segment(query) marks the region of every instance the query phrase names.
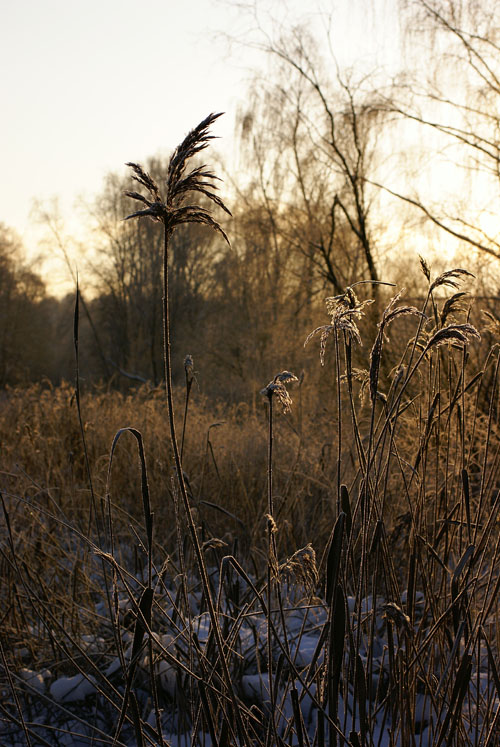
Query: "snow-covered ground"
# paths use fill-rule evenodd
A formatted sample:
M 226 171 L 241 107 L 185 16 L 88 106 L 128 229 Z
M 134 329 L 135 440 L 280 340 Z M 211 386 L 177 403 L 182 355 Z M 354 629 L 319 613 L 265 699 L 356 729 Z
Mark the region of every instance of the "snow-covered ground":
M 112 744 L 126 685 L 134 642 L 135 604 L 141 586 L 129 580 L 127 590 L 117 582 L 114 598 L 95 601 L 92 630 L 79 635 L 45 624 L 30 629 L 30 646 L 60 651 L 53 667 L 37 669 L 28 663 L 36 658 L 28 648 L 17 653 L 26 665 L 2 678 L 0 745 L 26 745 L 29 734 L 33 744 L 79 746 Z M 421 645 L 426 638 L 422 623 L 425 606 L 425 596 L 419 591 L 415 598 L 415 625 L 411 627 L 405 614 L 406 595 L 390 606 L 382 597 L 364 597 L 360 611 L 353 596 L 346 599 L 347 621 L 337 709 L 339 744 L 356 744 L 352 731 L 357 732 L 359 743 L 381 747 L 406 747 L 409 732 L 393 703 L 401 703 L 401 694 L 388 691 L 389 669 L 415 656 L 420 646 L 420 663 L 413 668 L 418 683 L 400 683 L 407 691 L 409 708 L 414 714 L 410 744 L 423 747 L 434 745 L 447 716 L 449 696 L 439 695 L 464 650 L 460 635 L 449 655 L 450 672 L 419 671 L 419 667 L 432 667 L 431 649 Z M 325 601 L 292 584 L 284 584 L 282 598 L 286 629 L 284 633 L 278 608 L 272 613 L 272 699 L 268 661 L 268 622 L 247 584 L 238 578 L 239 607 L 226 593 L 223 583 L 218 596 L 221 629 L 226 638 L 233 685 L 238 698 L 253 715 L 263 737 L 273 707 L 276 732 L 286 745 L 299 745 L 293 702 L 296 697 L 301 713 L 304 745 L 318 741 L 319 711 L 328 714 L 325 667 L 329 654 L 329 636 L 324 634 L 329 616 Z M 141 647 L 132 689 L 137 702 L 144 744 L 159 745 L 157 717 L 159 713 L 165 745 L 213 744 L 198 710 L 189 707 L 193 687 L 195 700 L 199 699 L 195 681 L 188 672 L 204 679 L 208 687 L 220 687 L 213 666 L 216 656 L 209 615 L 199 611 L 202 599 L 194 578 L 188 598 L 189 614 L 184 617 L 179 614 L 181 591 L 177 578 L 169 586 L 157 580 L 152 626 L 152 646 L 159 708 L 154 707 L 148 644 Z M 473 656 L 459 728 L 465 743 L 484 745 L 490 724 L 484 724 L 484 714 L 491 716 L 500 710 L 499 696 L 484 649 L 480 660 Z M 126 721 L 115 744 L 131 747 L 139 742 L 132 723 Z M 359 702 L 359 678 L 348 675 L 357 659 L 363 668 L 366 702 Z M 492 731 L 490 747 L 500 744 L 500 731 Z M 324 719 L 325 744 L 329 744 L 328 718 Z M 213 588 L 218 588 L 219 577 L 212 573 Z M 424 688 L 425 676 L 434 690 Z M 66 662 L 62 662 L 61 650 L 67 650 Z

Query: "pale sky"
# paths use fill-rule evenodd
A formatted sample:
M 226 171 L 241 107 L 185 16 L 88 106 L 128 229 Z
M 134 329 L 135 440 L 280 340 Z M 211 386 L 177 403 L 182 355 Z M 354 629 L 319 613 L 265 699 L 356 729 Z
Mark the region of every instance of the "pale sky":
M 228 112 L 217 126 L 217 134 L 226 139 L 232 135 L 235 108 L 244 72 L 233 60 L 229 65 L 227 43 L 213 36 L 216 31 L 231 31 L 234 15 L 230 8 L 212 4 L 211 0 L 147 0 L 18 0 L 8 3 L 3 0 L 0 25 L 1 101 L 2 179 L 0 183 L 0 221 L 16 229 L 27 244 L 35 239 L 29 224 L 33 201 L 59 197 L 66 217 L 78 195 L 89 197 L 100 190 L 105 173 L 123 168 L 124 161 L 144 159 L 161 151 L 168 153 L 184 135 L 212 110 Z

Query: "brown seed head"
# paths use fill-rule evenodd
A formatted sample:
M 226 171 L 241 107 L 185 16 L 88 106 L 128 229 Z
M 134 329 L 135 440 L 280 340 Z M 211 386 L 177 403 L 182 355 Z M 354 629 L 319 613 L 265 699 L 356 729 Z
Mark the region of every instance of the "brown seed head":
M 430 281 L 430 270 L 429 266 L 426 261 L 422 256 L 419 256 L 420 263 L 421 269 L 426 278 L 429 283 Z
M 457 268 L 446 272 L 445 272 L 436 279 L 430 286 L 429 291 L 431 292 L 436 288 L 444 285 L 455 288 L 459 288 L 459 282 L 463 281 L 467 277 L 476 277 L 470 272 L 461 268 Z
M 379 329 L 373 346 L 370 355 L 370 395 L 373 402 L 377 396 L 377 392 L 381 359 L 384 340 L 388 339 L 386 330 L 395 319 L 402 316 L 413 315 L 421 316 L 425 318 L 425 315 L 413 306 L 401 306 L 395 307 L 395 305 L 400 298 L 403 291 L 399 291 L 390 301 L 383 313 L 382 319 L 378 325 Z
M 275 376 L 274 378 L 260 393 L 270 399 L 275 395 L 283 408 L 283 412 L 287 413 L 291 411 L 292 400 L 286 388 L 286 384 L 297 381 L 299 379 L 292 373 L 285 370 Z
M 500 320 L 496 318 L 494 314 L 487 310 L 482 310 L 482 315 L 486 323 L 483 330 L 490 332 L 499 337 L 500 337 Z
M 328 338 L 333 331 L 341 330 L 347 334 L 350 339 L 362 345 L 361 336 L 356 323 L 364 314 L 364 308 L 374 302 L 372 298 L 364 301 L 359 301 L 354 292 L 353 288 L 350 286 L 345 289 L 344 293 L 334 297 L 329 297 L 325 299 L 327 309 L 327 313 L 331 316 L 331 323 L 318 327 L 309 334 L 304 343 L 304 347 L 308 344 L 311 339 L 317 335 L 320 335 L 320 359 L 321 365 L 324 365 L 325 358 L 326 344 Z
M 214 192 L 217 188 L 213 181 L 219 179 L 204 166 L 199 166 L 186 173 L 187 162 L 204 149 L 213 138 L 209 133 L 209 128 L 221 114 L 210 115 L 188 134 L 181 144 L 176 148 L 169 162 L 166 184 L 166 194 L 162 196 L 159 187 L 151 176 L 138 164 L 131 162 L 127 164 L 133 171 L 133 178 L 149 192 L 149 199 L 138 192 L 126 191 L 126 195 L 146 206 L 146 207 L 129 215 L 126 219 L 148 217 L 164 223 L 166 230 L 170 233 L 179 225 L 186 223 L 199 223 L 207 225 L 220 233 L 229 244 L 228 238 L 219 224 L 210 214 L 206 207 L 195 204 L 184 204 L 189 193 L 200 193 L 230 215 L 230 212 L 219 197 Z
M 466 311 L 466 307 L 462 306 L 459 302 L 468 294 L 465 292 L 460 292 L 454 294 L 444 302 L 440 315 L 441 326 L 444 326 L 449 316 L 456 313 Z
M 474 338 L 480 340 L 480 334 L 473 325 L 467 323 L 463 324 L 449 325 L 441 329 L 432 336 L 425 347 L 425 353 L 433 349 L 447 343 L 463 346 L 467 344 Z
M 316 559 L 316 554 L 311 542 L 304 547 L 299 549 L 279 567 L 280 572 L 286 572 L 292 574 L 298 583 L 302 585 L 306 588 L 314 588 L 318 585 L 319 576 Z

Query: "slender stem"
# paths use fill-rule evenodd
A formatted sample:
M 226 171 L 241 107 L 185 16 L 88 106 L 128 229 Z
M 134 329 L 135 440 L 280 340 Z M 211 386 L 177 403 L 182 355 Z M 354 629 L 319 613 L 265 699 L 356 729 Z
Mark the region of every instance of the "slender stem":
M 169 242 L 172 230 L 164 223 L 163 289 L 163 317 L 164 357 L 165 382 L 171 442 L 178 482 L 187 520 L 188 528 L 192 541 L 213 632 L 219 653 L 225 681 L 232 706 L 233 713 L 240 739 L 243 744 L 248 744 L 247 736 L 243 726 L 232 684 L 229 669 L 224 651 L 224 644 L 213 601 L 206 568 L 185 484 L 179 450 L 177 443 L 174 414 L 171 369 L 171 353 L 169 311 L 168 258 Z
M 277 736 L 275 714 L 275 706 L 273 672 L 273 641 L 271 613 L 272 607 L 273 568 L 275 564 L 275 558 L 273 538 L 274 517 L 273 494 L 273 394 L 271 390 L 268 392 L 269 410 L 268 455 L 268 550 L 267 585 L 267 606 L 268 610 L 267 629 L 268 669 L 268 680 L 269 686 L 271 727 L 274 738 L 277 744 Z
M 273 406 L 273 395 L 271 391 L 268 396 L 269 402 L 269 422 L 268 445 L 268 513 L 270 517 L 273 517 L 273 495 L 272 491 L 273 489 L 272 485 L 273 477 Z
M 340 359 L 338 333 L 337 327 L 335 328 L 334 333 L 335 362 L 336 370 L 336 387 L 337 401 L 338 423 L 337 444 L 338 448 L 337 455 L 337 498 L 336 502 L 337 512 L 337 516 L 339 516 L 341 511 L 341 502 L 340 493 L 341 477 L 342 443 L 342 411 L 340 373 Z
M 184 447 L 185 437 L 187 420 L 189 403 L 190 392 L 192 384 L 192 381 L 189 381 L 186 372 L 186 386 L 185 403 L 183 423 L 181 439 L 181 443 L 180 456 L 182 462 Z

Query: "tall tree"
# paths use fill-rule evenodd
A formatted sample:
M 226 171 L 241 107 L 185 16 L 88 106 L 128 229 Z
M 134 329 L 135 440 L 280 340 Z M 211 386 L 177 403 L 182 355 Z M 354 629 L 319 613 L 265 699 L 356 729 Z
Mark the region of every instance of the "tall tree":
M 51 337 L 51 318 L 54 304 L 47 298 L 45 286 L 40 276 L 28 267 L 24 259 L 22 243 L 14 231 L 0 223 L 0 387 L 10 384 L 22 383 L 54 374 L 51 359 L 53 341 Z
M 259 78 L 241 118 L 242 131 L 249 146 L 254 177 L 251 185 L 259 188 L 263 205 L 274 213 L 274 225 L 291 249 L 307 258 L 306 267 L 336 294 L 355 278 L 379 280 L 378 257 L 378 226 L 374 215 L 377 192 L 369 182 L 376 175 L 378 139 L 385 115 L 378 90 L 372 86 L 369 76 L 341 70 L 333 56 L 327 61 L 318 54 L 318 43 L 304 27 L 283 29 L 273 37 L 262 28 L 260 46 L 270 55 L 272 75 L 265 80 Z
M 387 110 L 415 126 L 414 137 L 421 136 L 429 155 L 433 148 L 433 158 L 430 163 L 435 179 L 439 180 L 439 171 L 446 169 L 449 189 L 433 197 L 417 189 L 403 189 L 386 182 L 379 186 L 413 207 L 429 221 L 462 244 L 476 249 L 485 256 L 500 260 L 500 242 L 497 218 L 500 206 L 500 5 L 497 0 L 401 0 L 402 17 L 406 27 L 409 71 L 405 72 L 387 105 Z

